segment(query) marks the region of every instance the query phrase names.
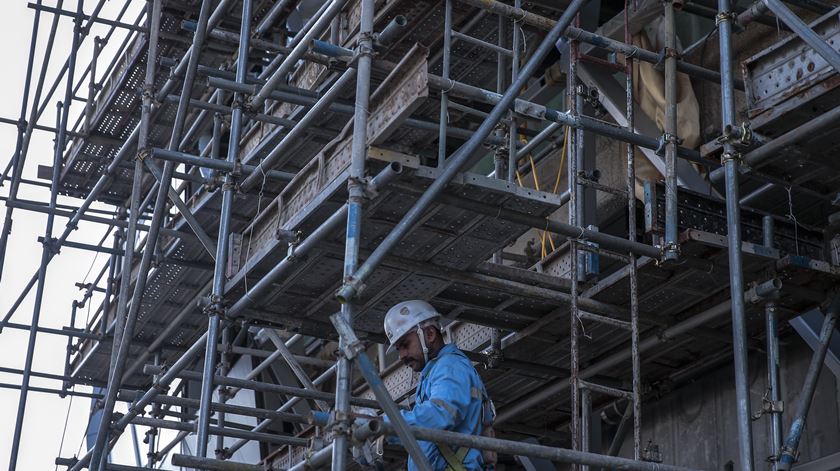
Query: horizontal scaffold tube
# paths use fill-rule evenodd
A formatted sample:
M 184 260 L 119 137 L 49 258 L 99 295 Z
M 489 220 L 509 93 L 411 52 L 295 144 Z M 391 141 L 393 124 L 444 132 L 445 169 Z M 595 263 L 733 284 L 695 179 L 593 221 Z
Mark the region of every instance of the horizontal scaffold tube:
M 439 202 L 517 223 L 562 235 L 574 239 L 582 241 L 589 241 L 597 243 L 600 247 L 622 253 L 633 253 L 637 255 L 659 259 L 661 254 L 660 248 L 642 243 L 633 241 L 605 233 L 574 226 L 547 218 L 528 214 L 473 200 L 469 200 L 446 194 L 441 194 L 438 198 Z
M 514 456 L 525 456 L 535 458 L 540 458 L 555 462 L 588 465 L 592 467 L 631 471 L 696 471 L 692 468 L 642 461 L 593 453 L 546 446 L 523 442 L 493 438 L 483 436 L 464 434 L 442 430 L 417 427 L 409 427 L 410 431 L 417 439 L 456 447 L 463 447 L 494 451 L 498 453 Z M 381 423 L 382 428 L 389 434 L 394 434 L 394 427 L 388 423 Z
M 517 441 L 500 439 L 428 428 L 411 426 L 407 428 L 417 439 L 457 447 L 495 451 L 502 454 L 514 456 L 525 456 L 546 459 L 554 462 L 589 465 L 593 467 L 632 471 L 697 471 L 693 468 L 642 461 L 593 453 L 546 446 Z M 393 425 L 384 421 L 360 419 L 354 427 L 353 435 L 360 439 L 371 438 L 383 432 L 388 435 L 395 435 L 396 431 Z M 328 424 L 329 418 L 327 414 L 317 412 L 312 416 L 315 424 L 323 426 Z
M 311 91 L 300 89 L 288 90 L 288 87 L 280 87 L 271 94 L 272 99 L 300 106 L 311 106 L 318 103 L 319 97 L 311 95 Z M 253 95 L 259 89 L 258 85 L 250 84 L 240 84 L 224 78 L 209 76 L 208 85 L 212 87 Z M 437 132 L 439 128 L 439 123 L 415 118 L 409 118 L 403 121 L 404 125 L 408 127 L 433 132 Z M 473 133 L 467 129 L 452 127 L 446 127 L 447 136 L 468 140 Z M 354 106 L 343 103 L 333 103 L 327 108 L 332 112 L 348 115 L 353 115 Z M 503 144 L 503 139 L 491 136 L 485 139 L 485 143 L 492 145 L 498 145 Z M 312 128 L 309 132 L 317 133 L 316 128 Z
M 320 391 L 275 384 L 215 375 L 213 379 L 213 384 L 243 389 L 247 389 L 264 392 L 269 392 L 315 400 L 334 402 L 336 396 L 331 393 Z M 375 408 L 380 407 L 376 401 L 362 398 L 350 398 L 351 404 L 362 407 Z M 182 371 L 177 376 L 188 380 L 199 381 L 203 376 L 201 372 L 193 371 Z
M 308 424 L 310 421 L 309 417 L 291 413 L 279 412 L 273 410 L 215 402 L 211 402 L 211 410 L 252 417 L 265 418 L 286 422 Z M 159 404 L 191 409 L 197 409 L 199 405 L 200 400 L 182 397 L 166 395 L 161 394 L 152 401 Z M 122 390 L 118 394 L 118 399 L 122 401 L 131 402 L 142 396 L 142 391 Z
M 308 443 L 308 439 L 281 435 L 276 433 L 263 433 L 240 430 L 231 428 L 209 427 L 210 434 L 215 435 L 236 438 L 248 438 L 266 443 L 271 443 L 281 445 L 306 446 Z M 131 423 L 137 425 L 182 431 L 195 432 L 196 428 L 196 424 L 191 422 L 183 422 L 143 417 L 139 417 L 132 418 Z
M 226 172 L 231 172 L 235 170 L 236 165 L 225 160 L 201 157 L 186 153 L 177 151 L 173 151 L 159 148 L 154 148 L 152 152 L 153 157 L 164 160 Z M 250 174 L 255 173 L 260 176 L 287 182 L 292 180 L 296 174 L 274 170 L 264 170 L 256 166 L 241 164 L 240 171 L 244 174 Z
M 213 471 L 266 471 L 265 467 L 261 465 L 256 465 L 236 462 L 226 461 L 216 459 L 180 454 L 173 454 L 171 460 L 172 465 L 182 467 L 192 468 Z
M 338 209 L 303 241 L 295 247 L 295 255 L 286 257 L 278 263 L 239 299 L 228 311 L 228 316 L 238 316 L 245 310 L 259 304 L 261 297 L 274 287 L 275 283 L 290 270 L 297 260 L 311 249 L 317 246 L 327 238 L 336 234 L 336 231 L 342 230 L 346 222 L 346 217 L 349 205 L 345 204 Z M 384 186 L 399 175 L 402 171 L 402 166 L 395 162 L 383 169 L 369 184 L 369 189 L 375 189 Z
M 538 104 L 517 98 L 514 102 L 513 108 L 517 113 L 537 119 L 553 121 L 558 124 L 593 132 L 604 136 L 610 137 L 645 148 L 656 150 L 660 147 L 660 139 L 632 132 L 622 127 L 584 115 L 576 116 Z M 429 74 L 429 82 L 431 86 L 440 90 L 446 90 L 452 95 L 471 99 L 494 105 L 501 101 L 503 95 L 488 90 Z M 695 163 L 706 166 L 718 167 L 720 163 L 704 159 L 698 151 L 678 146 L 678 156 Z
M 658 64 L 665 58 L 658 53 L 593 33 L 574 26 L 570 26 L 564 30 L 564 36 L 569 39 L 581 41 L 606 50 L 635 58 L 653 64 Z M 553 20 L 495 0 L 460 0 L 462 3 L 486 10 L 512 19 L 541 30 L 549 30 L 557 23 Z M 678 70 L 689 75 L 717 83 L 721 80 L 719 72 L 699 66 L 680 60 L 677 64 Z M 740 90 L 744 90 L 744 81 L 736 80 L 735 87 Z

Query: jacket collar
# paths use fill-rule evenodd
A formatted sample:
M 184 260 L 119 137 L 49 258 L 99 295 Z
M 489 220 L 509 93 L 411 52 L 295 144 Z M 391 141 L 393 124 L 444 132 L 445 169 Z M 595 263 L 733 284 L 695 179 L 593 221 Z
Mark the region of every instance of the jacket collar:
M 424 367 L 421 371 L 421 375 L 424 377 L 428 374 L 436 362 L 441 356 L 452 353 L 460 353 L 460 351 L 455 344 L 445 344 L 438 352 L 436 356 L 428 361 Z

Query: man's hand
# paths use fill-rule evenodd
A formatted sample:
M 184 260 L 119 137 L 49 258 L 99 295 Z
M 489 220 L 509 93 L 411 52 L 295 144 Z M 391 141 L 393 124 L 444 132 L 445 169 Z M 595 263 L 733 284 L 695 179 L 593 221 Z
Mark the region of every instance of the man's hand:
M 355 461 L 364 467 L 371 467 L 378 470 L 384 470 L 383 453 L 384 455 L 384 437 L 380 437 L 372 441 L 367 439 L 363 444 L 358 444 L 352 448 L 353 457 Z

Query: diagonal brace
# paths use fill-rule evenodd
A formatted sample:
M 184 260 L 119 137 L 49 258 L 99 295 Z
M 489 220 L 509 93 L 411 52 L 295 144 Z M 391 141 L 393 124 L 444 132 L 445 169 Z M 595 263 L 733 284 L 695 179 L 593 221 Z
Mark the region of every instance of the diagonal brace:
M 369 358 L 364 352 L 364 348 L 348 321 L 339 313 L 331 315 L 330 319 L 340 336 L 344 340 L 342 352 L 349 360 L 355 360 L 366 381 L 373 391 L 377 400 L 388 418 L 393 425 L 400 440 L 417 466 L 420 471 L 428 471 L 432 470 L 416 439 L 409 429 L 397 406 L 375 369 Z
M 168 189 L 168 197 L 177 208 L 182 215 L 189 226 L 193 231 L 209 255 L 215 260 L 215 251 L 216 243 L 204 230 L 193 214 L 191 210 L 171 186 Z M 147 158 L 142 160 L 160 185 L 163 177 L 161 168 L 152 160 Z
M 806 43 L 810 46 L 833 67 L 836 71 L 840 72 L 840 53 L 834 49 L 786 6 L 779 0 L 762 0 L 763 3 L 783 22 L 789 27 Z

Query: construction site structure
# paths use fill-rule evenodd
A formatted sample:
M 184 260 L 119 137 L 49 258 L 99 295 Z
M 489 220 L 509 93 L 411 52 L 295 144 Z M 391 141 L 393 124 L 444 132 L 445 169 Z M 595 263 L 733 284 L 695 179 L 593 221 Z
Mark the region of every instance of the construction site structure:
M 832 338 L 840 308 L 840 192 L 840 133 L 840 8 L 828 0 L 761 0 L 752 3 L 696 0 L 134 0 L 145 5 L 135 21 L 99 17 L 105 0 L 78 0 L 75 9 L 31 3 L 34 20 L 23 100 L 16 147 L 3 175 L 5 210 L 0 246 L 0 283 L 11 275 L 6 261 L 13 218 L 22 210 L 47 214 L 40 264 L 16 299 L 0 327 L 29 331 L 20 383 L 1 386 L 20 390 L 9 469 L 17 470 L 28 395 L 46 393 L 92 400 L 86 452 L 55 459 L 70 471 L 155 469 L 163 465 L 206 470 L 362 469 L 364 461 L 381 469 L 401 469 L 410 455 L 420 470 L 431 470 L 417 440 L 498 452 L 497 470 L 618 469 L 638 471 L 839 469 L 840 460 L 840 337 Z M 495 438 L 407 426 L 399 409 L 411 407 L 418 376 L 384 348 L 383 315 L 393 304 L 410 299 L 428 300 L 444 318 L 444 335 L 475 363 L 496 406 Z M 95 251 L 108 257 L 69 309 L 63 330 L 38 325 L 49 284 L 74 282 L 47 269 L 63 250 Z M 49 20 L 48 51 L 62 22 L 73 23 L 70 55 L 53 83 L 34 73 L 39 28 Z M 37 336 L 66 336 L 67 351 L 61 376 L 33 370 Z M 130 426 L 145 430 L 149 449 L 146 462 L 112 464 L 108 453 Z M 37 180 L 24 178 L 34 129 L 55 132 L 54 164 L 37 168 Z M 110 62 L 100 54 L 107 37 L 88 38 L 92 24 L 130 32 Z M 81 223 L 104 228 L 100 243 L 72 238 Z M 25 200 L 20 193 L 26 185 L 49 186 L 50 201 Z M 45 106 L 61 95 L 55 126 L 46 125 Z M 161 429 L 178 431 L 173 441 L 155 440 Z M 89 65 L 76 60 L 84 47 L 94 51 Z M 76 311 L 97 300 L 86 323 Z M 56 382 L 53 388 L 31 386 L 33 377 Z M 17 309 L 33 293 L 34 312 Z M 382 435 L 397 436 L 401 446 L 382 444 Z M 78 205 L 58 205 L 58 196 L 74 198 Z M 370 409 L 390 418 L 369 420 Z

